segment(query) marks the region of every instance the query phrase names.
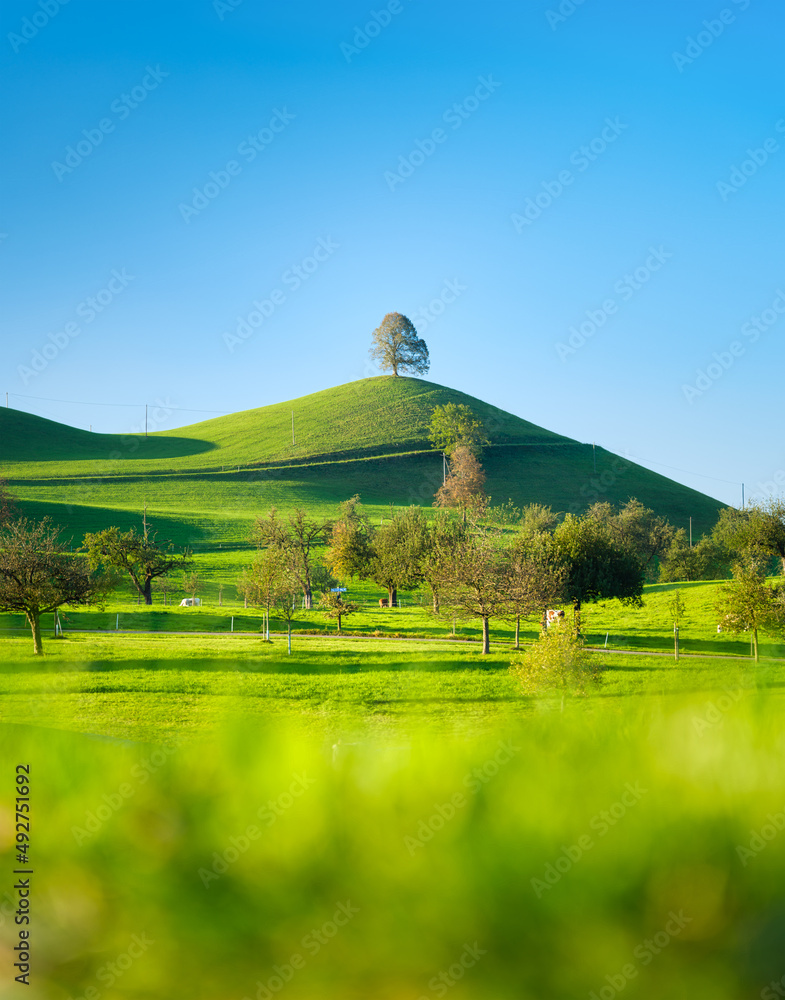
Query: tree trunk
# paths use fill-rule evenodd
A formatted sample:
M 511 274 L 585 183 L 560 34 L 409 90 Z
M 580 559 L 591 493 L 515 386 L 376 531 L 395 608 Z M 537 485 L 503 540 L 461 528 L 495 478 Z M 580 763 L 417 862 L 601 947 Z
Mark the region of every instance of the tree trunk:
M 520 615 L 518 615 L 516 619 L 515 640 L 515 648 L 516 650 L 520 649 Z
M 312 610 L 312 592 L 309 584 L 303 588 L 303 592 L 305 601 L 305 610 Z
M 753 630 L 753 640 L 754 660 L 755 664 L 759 662 L 758 632 L 756 627 Z
M 142 590 L 142 595 L 144 599 L 146 605 L 152 605 L 152 578 L 147 578 L 144 582 L 144 586 Z
M 288 630 L 287 634 L 288 640 L 288 655 L 291 655 L 291 623 L 290 620 L 287 624 L 288 626 Z
M 392 608 L 397 605 L 397 589 L 393 586 L 388 587 L 388 607 Z
M 482 655 L 489 654 L 490 650 L 489 645 L 489 621 L 488 617 L 483 617 L 482 649 Z
M 581 635 L 581 600 L 573 600 L 573 626 L 576 639 Z
M 40 616 L 31 612 L 27 612 L 26 616 L 31 628 L 34 646 L 34 655 L 43 655 L 43 651 L 40 624 Z
M 341 623 L 342 615 L 338 613 L 337 622 L 337 634 L 340 635 L 341 633 Z

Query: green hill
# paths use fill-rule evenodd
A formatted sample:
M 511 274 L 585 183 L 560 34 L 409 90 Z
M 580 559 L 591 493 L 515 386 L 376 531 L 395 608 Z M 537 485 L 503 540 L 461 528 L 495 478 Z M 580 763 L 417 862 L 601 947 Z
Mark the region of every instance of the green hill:
M 434 407 L 450 402 L 467 404 L 484 420 L 492 443 L 482 459 L 488 475 L 487 488 L 494 502 L 543 502 L 562 510 L 579 511 L 595 500 L 623 501 L 633 495 L 681 527 L 692 517 L 696 534 L 709 529 L 721 504 L 709 497 L 598 448 L 595 473 L 593 448 L 552 432 L 460 392 L 415 378 L 378 377 L 354 382 L 290 401 L 209 420 L 171 431 L 139 435 L 107 435 L 90 433 L 14 410 L 0 408 L 0 470 L 29 515 L 49 514 L 78 538 L 83 532 L 112 524 L 137 524 L 144 504 L 163 537 L 200 546 L 244 543 L 254 516 L 274 504 L 284 509 L 300 504 L 327 515 L 340 500 L 357 493 L 377 516 L 393 505 L 429 504 L 442 478 L 442 456 L 431 449 L 426 433 Z M 296 439 L 292 445 L 292 412 Z

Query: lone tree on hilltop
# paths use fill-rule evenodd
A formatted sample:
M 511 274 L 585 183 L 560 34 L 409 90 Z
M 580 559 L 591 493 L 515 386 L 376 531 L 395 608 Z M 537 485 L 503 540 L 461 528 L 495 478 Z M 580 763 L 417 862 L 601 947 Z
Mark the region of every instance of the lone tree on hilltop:
M 418 375 L 426 374 L 430 367 L 429 354 L 426 343 L 418 337 L 415 327 L 407 317 L 398 313 L 389 313 L 384 318 L 381 324 L 373 333 L 373 345 L 370 350 L 371 357 L 383 371 L 392 371 L 394 377 L 406 372 Z
M 58 540 L 59 530 L 46 518 L 39 523 L 22 519 L 10 522 L 0 532 L 0 611 L 24 614 L 31 628 L 35 655 L 43 655 L 40 624 L 41 615 L 55 611 L 64 605 L 85 605 L 99 603 L 114 580 L 91 576 L 86 560 L 67 551 L 65 545 Z

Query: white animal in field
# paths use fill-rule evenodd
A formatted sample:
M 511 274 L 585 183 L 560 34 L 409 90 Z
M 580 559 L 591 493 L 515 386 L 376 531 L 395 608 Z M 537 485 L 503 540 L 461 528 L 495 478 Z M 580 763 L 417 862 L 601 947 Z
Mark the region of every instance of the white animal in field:
M 201 599 L 196 597 L 192 597 L 190 598 L 185 598 L 180 602 L 180 606 L 182 607 L 201 606 Z
M 564 618 L 564 610 L 546 610 L 546 627 L 549 627 L 556 622 Z

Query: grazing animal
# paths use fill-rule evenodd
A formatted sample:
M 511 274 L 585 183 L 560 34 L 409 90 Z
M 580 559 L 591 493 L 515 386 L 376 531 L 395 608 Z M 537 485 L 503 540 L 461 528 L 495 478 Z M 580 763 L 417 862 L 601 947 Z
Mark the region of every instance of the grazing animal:
M 379 600 L 379 606 L 382 607 L 387 607 L 389 606 L 389 602 L 387 598 L 383 598 Z
M 546 627 L 549 627 L 557 621 L 564 618 L 564 610 L 546 610 Z

